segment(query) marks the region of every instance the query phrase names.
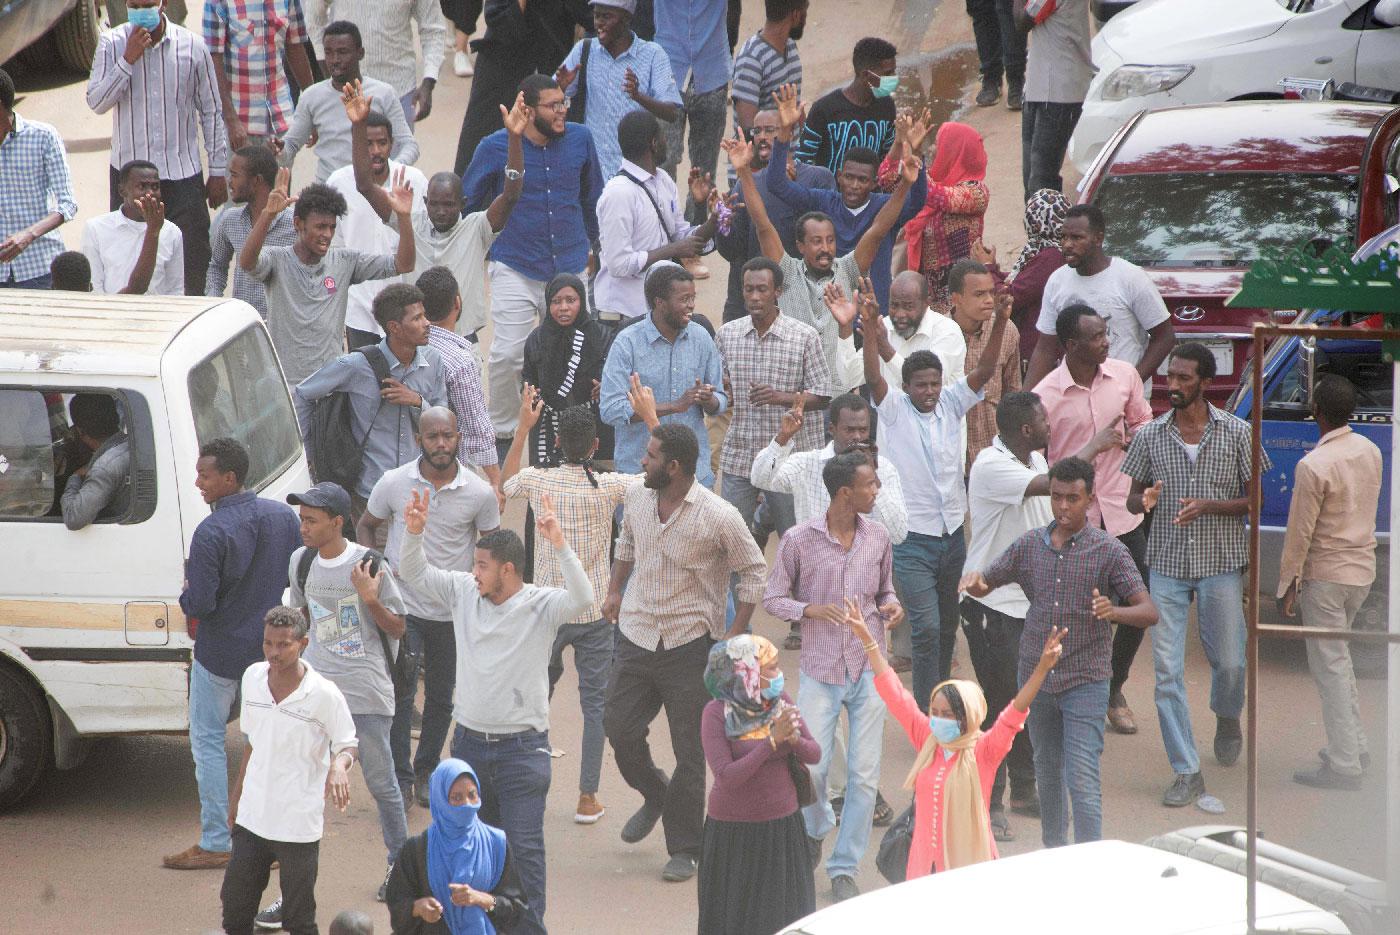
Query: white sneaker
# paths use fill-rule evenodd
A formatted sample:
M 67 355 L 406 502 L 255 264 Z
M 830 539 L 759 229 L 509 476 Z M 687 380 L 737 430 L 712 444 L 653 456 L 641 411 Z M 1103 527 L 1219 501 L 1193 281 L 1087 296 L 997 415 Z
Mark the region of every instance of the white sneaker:
M 474 73 L 474 69 L 470 59 L 468 53 L 464 51 L 456 51 L 453 60 L 453 66 L 454 74 L 460 77 L 471 77 Z

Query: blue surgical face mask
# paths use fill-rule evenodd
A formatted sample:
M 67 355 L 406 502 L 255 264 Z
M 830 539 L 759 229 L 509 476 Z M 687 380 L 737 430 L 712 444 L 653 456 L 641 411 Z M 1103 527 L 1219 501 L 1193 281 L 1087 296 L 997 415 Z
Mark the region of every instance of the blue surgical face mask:
M 873 96 L 877 98 L 887 98 L 891 96 L 897 88 L 899 84 L 899 77 L 896 75 L 889 75 L 885 76 L 878 76 L 878 82 L 872 89 Z
M 929 723 L 934 738 L 941 744 L 948 744 L 953 742 L 963 733 L 959 722 L 955 719 L 936 716 L 930 716 Z
M 771 700 L 779 698 L 783 692 L 784 684 L 784 674 L 780 671 L 774 676 L 770 678 L 768 684 L 761 688 L 761 695 L 764 699 Z
M 135 28 L 143 28 L 151 32 L 157 31 L 161 22 L 161 15 L 158 7 L 143 7 L 141 8 L 128 8 L 128 22 Z

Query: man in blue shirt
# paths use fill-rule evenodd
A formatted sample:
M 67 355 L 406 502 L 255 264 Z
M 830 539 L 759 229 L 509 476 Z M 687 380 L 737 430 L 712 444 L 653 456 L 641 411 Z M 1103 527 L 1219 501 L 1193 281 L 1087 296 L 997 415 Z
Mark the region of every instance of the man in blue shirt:
M 417 425 L 419 413 L 428 408 L 447 405 L 445 368 L 439 352 L 428 345 L 430 323 L 425 314 L 422 292 L 415 286 L 397 282 L 385 288 L 373 301 L 372 311 L 386 338 L 378 344 L 338 357 L 301 382 L 292 390 L 297 417 L 305 437 L 312 424 L 312 403 L 336 392 L 346 392 L 350 399 L 354 438 L 365 439 L 363 468 L 353 496 L 352 522 L 364 514 L 372 488 L 384 473 L 418 457 Z M 380 385 L 366 352 L 382 354 L 389 366 L 388 375 Z
M 63 240 L 54 230 L 78 213 L 64 147 L 58 132 L 48 124 L 22 119 L 14 110 L 16 91 L 9 75 L 0 69 L 0 175 L 5 179 L 0 189 L 0 287 L 48 289 L 50 284 L 50 264 L 64 249 Z
M 645 280 L 645 296 L 652 313 L 621 331 L 611 347 L 603 371 L 600 394 L 600 413 L 604 421 L 615 427 L 614 459 L 618 472 L 642 473 L 642 459 L 651 435 L 650 428 L 634 410 L 627 397 L 633 376 L 652 390 L 660 421 L 682 423 L 694 431 L 700 448 L 695 479 L 706 488 L 713 487 L 714 478 L 709 455 L 705 415 L 716 416 L 727 408 L 728 400 L 722 386 L 722 360 L 713 339 L 693 320 L 696 290 L 693 275 L 675 263 L 657 264 Z
M 544 292 L 547 282 L 560 272 L 583 275 L 599 237 L 595 206 L 604 184 L 592 135 L 585 126 L 566 123 L 568 105 L 563 92 L 551 77 L 532 74 L 519 84 L 531 121 L 524 134 L 523 188 L 518 203 L 490 249 L 489 266 L 493 337 L 488 356 L 489 411 L 498 443 L 513 437 L 517 421 L 525 341 L 545 309 Z M 508 132 L 502 128 L 481 141 L 462 181 L 466 212 L 484 211 L 505 186 Z
M 300 525 L 295 513 L 285 504 L 260 497 L 243 487 L 249 468 L 249 454 L 237 440 L 219 437 L 202 445 L 195 467 L 195 485 L 214 512 L 200 523 L 193 534 L 180 605 L 195 641 L 189 691 L 190 741 L 200 799 L 201 833 L 198 844 L 163 859 L 164 866 L 173 869 L 209 869 L 225 867 L 231 853 L 225 735 L 244 669 L 262 659 L 263 621 L 267 610 L 280 604 L 291 554 L 301 545 Z
M 727 0 L 655 0 L 656 41 L 667 54 L 675 83 L 682 92 L 683 109 L 677 121 L 666 124 L 668 158 L 664 168 L 674 176 L 682 154 L 683 136 L 688 122 L 690 164 L 713 178 L 717 169 L 720 142 L 727 122 L 726 106 L 732 61 L 726 33 Z
M 769 174 L 769 190 L 798 212 L 818 211 L 828 214 L 834 222 L 838 256 L 853 251 L 864 233 L 870 229 L 880 209 L 893 196 L 878 191 L 877 176 L 881 157 L 874 150 L 863 147 L 847 148 L 837 179 L 837 191 L 804 188 L 781 173 Z M 927 199 L 928 189 L 926 169 L 921 166 L 919 176 L 910 191 L 891 231 L 879 245 L 869 273 L 881 309 L 887 308 L 891 275 L 891 254 L 894 234 L 917 215 Z M 795 89 L 789 86 L 779 92 L 779 131 L 772 150 L 771 161 L 784 164 L 794 135 L 802 122 Z

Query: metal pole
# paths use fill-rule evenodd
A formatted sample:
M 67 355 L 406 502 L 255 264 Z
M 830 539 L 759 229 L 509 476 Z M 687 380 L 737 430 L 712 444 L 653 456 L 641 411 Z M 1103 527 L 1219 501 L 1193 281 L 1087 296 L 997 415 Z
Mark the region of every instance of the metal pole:
M 1393 923 L 1400 922 L 1400 642 L 1391 642 L 1389 648 L 1388 700 L 1387 711 L 1387 814 L 1388 836 L 1386 871 L 1387 887 L 1387 911 Z M 1392 539 L 1389 555 L 1388 604 L 1388 630 L 1392 637 L 1400 635 L 1400 601 L 1397 597 L 1397 587 L 1400 583 L 1400 543 Z M 1393 538 L 1397 529 L 1397 510 L 1400 506 L 1400 473 L 1394 469 L 1400 462 L 1400 438 L 1400 397 L 1393 401 L 1392 426 L 1392 472 L 1390 514 L 1390 526 Z M 1400 360 L 1392 362 L 1393 380 L 1400 381 Z
M 1257 842 L 1257 790 L 1258 768 L 1257 742 L 1258 726 L 1258 653 L 1260 605 L 1259 581 L 1260 541 L 1260 524 L 1262 516 L 1262 427 L 1263 363 L 1266 340 L 1261 325 L 1256 325 L 1253 332 L 1251 416 L 1251 478 L 1249 486 L 1250 527 L 1249 532 L 1249 606 L 1246 669 L 1247 690 L 1246 707 L 1247 740 L 1246 745 L 1246 922 L 1248 935 L 1256 934 L 1258 853 Z

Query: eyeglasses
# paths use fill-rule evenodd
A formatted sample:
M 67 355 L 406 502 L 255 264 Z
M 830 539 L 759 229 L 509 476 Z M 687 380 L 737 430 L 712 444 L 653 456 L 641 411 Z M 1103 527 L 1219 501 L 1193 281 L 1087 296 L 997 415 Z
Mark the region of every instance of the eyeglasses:
M 542 103 L 538 105 L 538 109 L 545 110 L 550 110 L 556 112 L 565 112 L 569 109 L 570 103 L 566 100 L 549 103 Z

